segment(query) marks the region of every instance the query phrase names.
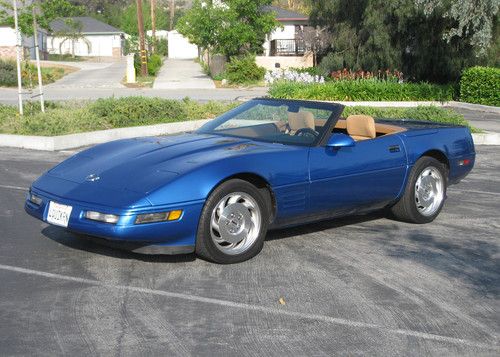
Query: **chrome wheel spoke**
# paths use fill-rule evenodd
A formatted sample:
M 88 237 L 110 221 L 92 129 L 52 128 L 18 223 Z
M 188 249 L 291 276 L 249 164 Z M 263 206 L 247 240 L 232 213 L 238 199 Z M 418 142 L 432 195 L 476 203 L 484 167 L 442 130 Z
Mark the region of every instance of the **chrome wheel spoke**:
M 211 237 L 217 248 L 227 254 L 233 255 L 242 253 L 250 248 L 254 243 L 258 237 L 261 225 L 261 216 L 260 209 L 255 199 L 248 194 L 243 192 L 236 192 L 225 196 L 219 201 L 212 212 L 211 221 Z
M 418 210 L 423 216 L 430 216 L 436 213 L 444 199 L 444 179 L 441 173 L 437 168 L 430 166 L 423 170 L 415 182 L 415 203 Z

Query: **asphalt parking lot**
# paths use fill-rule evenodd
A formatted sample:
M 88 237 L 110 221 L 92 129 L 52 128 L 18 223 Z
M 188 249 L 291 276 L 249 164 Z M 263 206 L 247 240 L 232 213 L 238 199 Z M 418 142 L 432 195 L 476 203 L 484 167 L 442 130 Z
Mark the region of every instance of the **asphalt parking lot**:
M 24 214 L 23 205 L 26 189 L 40 174 L 70 154 L 0 148 L 0 355 L 212 355 L 318 356 L 345 355 L 499 355 L 500 308 L 500 147 L 477 147 L 478 156 L 475 169 L 463 182 L 450 188 L 444 210 L 434 223 L 426 225 L 414 225 L 397 222 L 375 215 L 330 221 L 270 233 L 262 253 L 252 260 L 236 265 L 223 266 L 210 263 L 191 255 L 170 257 L 135 255 L 106 248 L 78 239 L 61 229 L 48 226 Z

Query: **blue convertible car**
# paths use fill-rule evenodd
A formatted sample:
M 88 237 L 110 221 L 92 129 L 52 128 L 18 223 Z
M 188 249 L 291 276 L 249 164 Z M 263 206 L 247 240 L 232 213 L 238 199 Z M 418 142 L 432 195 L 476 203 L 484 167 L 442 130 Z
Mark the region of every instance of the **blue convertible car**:
M 175 254 L 196 252 L 200 256 L 218 263 L 240 262 L 259 254 L 268 229 L 289 226 L 312 221 L 384 209 L 397 219 L 415 223 L 432 222 L 443 208 L 447 186 L 458 182 L 471 171 L 475 158 L 474 146 L 469 128 L 412 121 L 375 121 L 371 116 L 357 115 L 341 118 L 343 107 L 337 104 L 304 101 L 257 99 L 245 103 L 206 124 L 194 133 L 171 136 L 120 140 L 96 146 L 75 155 L 48 171 L 32 184 L 25 203 L 26 212 L 38 219 L 96 239 L 138 252 Z

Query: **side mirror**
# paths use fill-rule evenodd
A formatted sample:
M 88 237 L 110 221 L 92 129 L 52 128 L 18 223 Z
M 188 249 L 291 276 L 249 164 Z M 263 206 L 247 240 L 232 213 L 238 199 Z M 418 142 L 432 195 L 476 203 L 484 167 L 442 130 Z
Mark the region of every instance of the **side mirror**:
M 355 142 L 351 136 L 344 134 L 340 133 L 336 133 L 331 136 L 328 141 L 326 145 L 326 147 L 334 148 L 335 149 L 339 149 L 343 147 L 351 147 L 355 146 Z

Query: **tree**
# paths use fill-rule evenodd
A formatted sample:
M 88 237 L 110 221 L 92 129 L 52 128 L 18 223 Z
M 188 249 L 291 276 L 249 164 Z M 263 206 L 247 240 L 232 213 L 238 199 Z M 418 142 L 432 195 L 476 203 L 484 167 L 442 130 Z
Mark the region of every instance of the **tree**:
M 311 0 L 273 0 L 272 4 L 275 6 L 285 9 L 296 11 L 300 13 L 309 14 L 311 10 Z
M 87 47 L 88 53 L 90 53 L 92 49 L 90 41 L 86 37 L 82 32 L 82 26 L 81 22 L 74 20 L 70 18 L 66 18 L 64 21 L 66 27 L 61 30 L 54 32 L 54 36 L 52 38 L 52 47 L 55 38 L 63 38 L 59 44 L 59 53 L 63 54 L 62 53 L 62 47 L 66 41 L 71 41 L 71 53 L 73 58 L 75 58 L 75 43 L 81 40 L 81 41 L 85 43 Z
M 321 66 L 325 72 L 344 68 L 373 71 L 389 69 L 403 70 L 406 79 L 445 82 L 457 80 L 463 68 L 486 61 L 485 57 L 477 57 L 478 50 L 470 40 L 477 29 L 461 37 L 455 36 L 447 38 L 446 34 L 457 25 L 457 21 L 447 15 L 450 7 L 434 7 L 432 11 L 425 10 L 425 6 L 420 2 L 433 0 L 421 0 L 416 4 L 414 0 L 383 1 L 379 0 L 360 0 L 355 2 L 348 0 L 319 0 L 312 2 L 311 22 L 316 25 L 327 26 L 332 34 L 332 46 L 328 55 L 323 59 Z M 450 6 L 453 0 L 445 2 Z
M 317 57 L 321 54 L 331 46 L 331 34 L 328 32 L 326 27 L 323 28 L 306 26 L 298 34 L 297 39 L 303 41 L 306 51 L 309 51 L 313 53 L 313 63 L 315 67 L 317 64 Z
M 263 6 L 270 4 L 271 0 L 230 0 L 215 2 L 195 0 L 192 8 L 178 21 L 177 30 L 184 35 L 193 43 L 207 50 L 226 55 L 228 58 L 235 55 L 246 53 L 257 53 L 261 51 L 266 35 L 278 26 L 273 14 L 261 11 Z
M 450 5 L 450 0 L 416 0 L 417 5 L 421 6 L 426 15 L 430 15 L 437 11 L 443 14 L 444 19 L 445 18 L 454 20 L 452 25 L 447 28 L 443 34 L 445 39 L 449 41 L 455 37 L 462 38 L 469 42 L 477 51 L 477 56 L 484 56 L 491 44 L 495 30 L 495 26 L 497 21 L 496 17 L 500 8 L 500 0 L 452 0 Z
M 75 6 L 67 0 L 49 0 L 34 2 L 30 0 L 19 0 L 20 6 L 18 6 L 18 15 L 19 27 L 22 33 L 26 35 L 33 35 L 33 9 L 35 6 L 35 12 L 41 15 L 37 16 L 38 26 L 46 30 L 50 30 L 50 23 L 55 19 L 60 18 L 78 16 L 84 14 L 84 8 L 79 6 Z M 12 1 L 8 0 L 0 0 L 0 22 L 7 24 L 13 27 L 14 25 L 14 21 L 11 10 L 12 8 Z

